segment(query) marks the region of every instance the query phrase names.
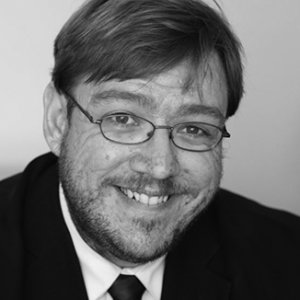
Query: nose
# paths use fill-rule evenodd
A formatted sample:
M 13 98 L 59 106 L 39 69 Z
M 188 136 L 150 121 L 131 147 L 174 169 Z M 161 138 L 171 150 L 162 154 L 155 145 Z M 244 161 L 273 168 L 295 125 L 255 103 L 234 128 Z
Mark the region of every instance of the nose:
M 165 179 L 172 176 L 178 174 L 179 170 L 179 164 L 177 154 L 177 150 L 169 137 L 169 131 L 165 129 L 157 129 L 151 139 L 145 143 L 140 145 L 139 153 L 133 156 L 130 162 L 130 165 L 133 170 L 140 173 L 146 173 L 157 179 Z

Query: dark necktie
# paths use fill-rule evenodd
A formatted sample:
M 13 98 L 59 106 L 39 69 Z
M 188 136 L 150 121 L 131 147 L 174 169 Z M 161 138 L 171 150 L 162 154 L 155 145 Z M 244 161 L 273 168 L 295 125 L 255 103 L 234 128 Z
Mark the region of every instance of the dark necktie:
M 140 282 L 136 276 L 130 275 L 123 275 L 121 274 L 115 281 L 109 289 L 108 291 L 111 296 L 112 296 L 114 300 L 141 300 L 142 295 L 145 289 L 145 288 L 141 282 Z

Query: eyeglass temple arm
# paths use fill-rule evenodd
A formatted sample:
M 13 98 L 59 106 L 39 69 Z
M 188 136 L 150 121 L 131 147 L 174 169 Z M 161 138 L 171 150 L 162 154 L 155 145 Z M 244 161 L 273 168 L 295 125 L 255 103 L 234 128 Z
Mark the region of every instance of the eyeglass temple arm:
M 224 125 L 222 132 L 223 139 L 224 138 L 230 138 L 231 136 L 229 132 L 227 130 L 225 126 Z
M 80 111 L 88 118 L 91 123 L 96 123 L 96 122 L 93 117 L 93 116 L 90 115 L 71 95 L 66 92 L 64 92 L 64 93 L 68 100 L 72 100 L 70 101 L 77 106 Z

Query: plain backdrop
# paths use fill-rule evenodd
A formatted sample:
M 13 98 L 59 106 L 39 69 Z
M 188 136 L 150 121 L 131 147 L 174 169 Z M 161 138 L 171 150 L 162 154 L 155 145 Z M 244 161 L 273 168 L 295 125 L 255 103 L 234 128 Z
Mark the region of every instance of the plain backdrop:
M 300 117 L 300 0 L 222 0 L 220 3 L 235 31 L 240 38 L 245 50 L 245 84 L 246 92 L 237 115 L 230 119 L 227 126 L 232 135 L 231 139 L 225 141 L 224 175 L 222 186 L 244 195 L 269 206 L 281 208 L 300 215 Z M 71 14 L 83 1 L 79 0 L 12 0 L 0 2 L 0 162 L 0 179 L 22 170 L 31 159 L 48 150 L 42 131 L 42 120 L 43 116 L 42 97 L 44 89 L 50 78 L 50 74 L 53 64 L 52 51 L 54 38 L 63 24 Z

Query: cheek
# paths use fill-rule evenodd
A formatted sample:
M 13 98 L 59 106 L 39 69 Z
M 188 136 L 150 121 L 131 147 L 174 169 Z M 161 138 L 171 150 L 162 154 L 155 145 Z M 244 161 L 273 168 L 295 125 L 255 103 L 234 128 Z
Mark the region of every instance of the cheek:
M 209 169 L 209 173 L 218 180 L 219 180 L 222 175 L 222 145 L 220 144 L 217 148 L 212 151 L 208 152 L 206 157 L 205 158 L 207 164 Z
M 79 133 L 74 130 L 69 132 L 68 136 L 66 138 L 66 144 L 68 151 L 68 157 L 71 158 L 73 166 L 80 173 L 90 180 L 93 178 L 98 178 L 103 176 L 122 164 L 131 154 L 129 149 L 127 147 L 113 143 L 103 138 L 98 131 L 88 131 Z
M 222 171 L 222 153 L 221 148 L 217 148 L 212 151 L 189 156 L 189 157 L 186 161 L 184 172 L 186 181 L 194 188 L 192 197 L 188 197 L 178 203 L 178 211 L 184 224 L 188 223 L 206 207 L 219 187 Z
M 200 153 L 189 153 L 184 159 L 184 173 L 189 174 L 189 175 L 193 181 L 198 182 L 199 188 L 203 188 L 205 184 L 209 184 L 211 181 L 215 182 L 216 180 L 218 181 L 222 173 L 222 153 L 221 146 L 220 146 L 211 151 Z

